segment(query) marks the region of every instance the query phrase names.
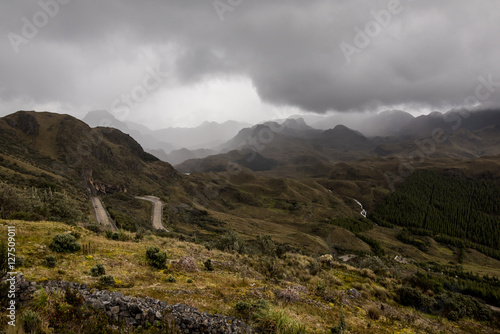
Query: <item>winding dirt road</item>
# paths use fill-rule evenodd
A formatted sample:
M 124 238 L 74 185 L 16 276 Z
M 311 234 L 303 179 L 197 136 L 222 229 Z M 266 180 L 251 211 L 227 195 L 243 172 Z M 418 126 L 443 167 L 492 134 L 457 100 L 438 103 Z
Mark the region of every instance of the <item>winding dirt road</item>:
M 108 227 L 109 227 L 113 230 L 117 230 L 117 228 L 113 221 L 109 218 L 108 214 L 101 200 L 97 197 L 91 197 L 92 204 L 95 212 L 97 222 L 102 225 Z
M 135 199 L 145 200 L 153 203 L 154 205 L 152 213 L 152 223 L 154 228 L 157 229 L 161 229 L 166 231 L 167 232 L 171 232 L 163 226 L 162 221 L 162 217 L 163 205 L 162 201 L 158 198 L 153 196 L 143 196 L 145 197 L 136 196 Z

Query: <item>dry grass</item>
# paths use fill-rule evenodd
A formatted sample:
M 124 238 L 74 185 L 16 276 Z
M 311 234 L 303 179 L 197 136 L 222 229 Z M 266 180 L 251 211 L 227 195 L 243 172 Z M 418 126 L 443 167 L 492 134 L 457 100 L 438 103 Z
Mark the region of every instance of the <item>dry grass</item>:
M 382 315 L 382 312 L 380 308 L 374 305 L 370 305 L 367 309 L 367 315 L 370 319 L 374 320 L 378 320 Z
M 85 229 L 54 222 L 14 222 L 0 221 L 0 233 L 6 235 L 6 225 L 16 225 L 16 254 L 26 259 L 24 267 L 18 268 L 28 280 L 36 281 L 53 280 L 67 280 L 97 286 L 97 278 L 90 276 L 90 267 L 102 262 L 106 269 L 106 273 L 114 277 L 117 283 L 111 290 L 120 291 L 126 295 L 156 298 L 171 303 L 184 303 L 210 313 L 236 315 L 234 307 L 237 301 L 244 301 L 264 299 L 274 301 L 271 305 L 273 319 L 293 319 L 295 323 L 304 325 L 307 332 L 325 333 L 337 323 L 341 301 L 347 299 L 345 291 L 355 285 L 363 292 L 371 292 L 380 300 L 385 296 L 384 289 L 372 286 L 371 279 L 362 276 L 359 269 L 343 264 L 335 264 L 333 268 L 324 267 L 317 275 L 310 274 L 310 267 L 317 259 L 299 254 L 287 254 L 284 259 L 277 260 L 277 264 L 289 282 L 267 280 L 257 270 L 261 258 L 209 249 L 201 245 L 147 234 L 141 242 L 109 240 Z M 54 234 L 72 231 L 81 232 L 80 244 L 92 244 L 93 254 L 85 254 L 81 251 L 73 254 L 56 254 L 58 261 L 55 268 L 48 268 L 43 265 L 45 257 L 52 253 L 48 247 Z M 148 265 L 145 255 L 146 247 L 155 245 L 168 254 L 170 261 L 178 262 L 190 256 L 190 263 L 202 268 L 205 259 L 211 259 L 215 270 L 187 272 L 170 265 L 167 269 L 157 270 Z M 364 307 L 367 299 L 349 300 L 350 305 L 344 308 L 347 322 L 352 332 L 366 332 L 366 318 L 357 311 Z M 449 326 L 427 318 L 419 313 L 415 313 L 415 317 L 437 332 Z M 381 328 L 372 333 L 392 332 L 398 324 L 383 324 L 379 322 Z M 404 319 L 408 311 L 394 307 L 397 318 Z M 275 299 L 273 291 L 286 291 L 292 298 L 283 295 Z M 325 292 L 321 297 L 315 294 L 318 285 L 324 286 Z M 419 333 L 418 321 L 406 326 Z M 388 289 L 397 282 L 381 281 Z M 170 275 L 176 278 L 176 283 L 166 281 Z M 187 283 L 189 278 L 193 283 Z M 281 305 L 283 301 L 289 302 Z

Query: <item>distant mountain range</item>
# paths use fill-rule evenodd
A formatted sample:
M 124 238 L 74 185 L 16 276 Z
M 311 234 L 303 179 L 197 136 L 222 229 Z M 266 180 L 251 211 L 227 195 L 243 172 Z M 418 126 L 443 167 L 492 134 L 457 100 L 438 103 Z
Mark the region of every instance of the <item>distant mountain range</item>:
M 465 114 L 458 111 L 451 111 L 444 114 L 436 112 L 427 115 L 416 117 L 401 110 L 390 110 L 375 114 L 337 114 L 329 116 L 304 116 L 314 123 L 311 127 L 303 118 L 296 116 L 280 121 L 269 121 L 249 127 L 243 123 L 228 121 L 224 123 L 206 122 L 195 128 L 168 128 L 154 131 L 136 123 L 119 121 L 111 113 L 104 111 L 90 111 L 83 120 L 92 127 L 101 126 L 113 127 L 129 134 L 143 146 L 146 151 L 186 172 L 211 170 L 211 167 L 202 167 L 205 163 L 199 160 L 215 154 L 220 157 L 210 159 L 208 165 L 212 166 L 214 161 L 225 160 L 232 161 L 237 158 L 225 159 L 223 155 L 235 150 L 253 151 L 252 155 L 262 156 L 263 166 L 255 162 L 250 165 L 260 171 L 264 166 L 276 168 L 280 166 L 313 161 L 317 163 L 336 161 L 350 161 L 365 157 L 382 156 L 386 157 L 401 154 L 407 154 L 416 149 L 415 139 L 432 138 L 433 132 L 439 129 L 449 134 L 447 142 L 440 145 L 435 155 L 443 157 L 472 157 L 496 154 L 498 150 L 496 125 L 500 123 L 499 110 L 486 110 Z M 247 162 L 241 165 L 248 167 Z
M 341 161 L 351 161 L 363 158 L 390 157 L 409 157 L 417 150 L 423 150 L 422 155 L 442 158 L 466 159 L 500 154 L 500 110 L 484 110 L 467 114 L 451 111 L 445 114 L 437 113 L 416 117 L 400 111 L 390 111 L 369 117 L 366 122 L 373 127 L 371 134 L 378 133 L 377 137 L 367 137 L 362 133 L 343 125 L 337 125 L 325 131 L 314 129 L 306 124 L 303 119 L 286 120 L 282 123 L 269 122 L 243 129 L 233 138 L 221 146 L 221 154 L 209 158 L 187 160 L 175 167 L 182 172 L 202 172 L 213 171 L 214 166 L 221 166 L 222 162 L 235 163 L 255 171 L 289 169 L 291 165 L 295 169 L 322 170 L 325 163 L 333 163 Z M 246 152 L 249 160 L 258 159 L 262 164 L 255 161 L 251 164 L 241 161 L 241 152 Z M 232 150 L 237 150 L 240 154 L 235 154 Z
M 125 133 L 129 134 L 135 139 L 150 153 L 162 160 L 174 164 L 178 164 L 188 159 L 197 158 L 202 158 L 220 152 L 216 147 L 230 139 L 238 133 L 237 132 L 249 124 L 232 121 L 228 121 L 223 123 L 211 122 L 205 122 L 199 126 L 194 128 L 169 128 L 157 130 L 152 130 L 142 125 L 128 121 L 121 121 L 115 118 L 110 112 L 102 110 L 96 110 L 88 113 L 82 120 L 92 127 L 110 127 L 118 129 Z
M 176 221 L 178 230 L 194 231 L 216 229 L 223 231 L 234 229 L 246 235 L 256 236 L 268 229 L 277 230 L 276 239 L 307 249 L 318 243 L 324 245 L 324 238 L 331 233 L 334 237 L 345 236 L 346 232 L 323 222 L 326 217 L 361 217 L 357 199 L 369 213 L 391 192 L 385 173 L 400 174 L 401 163 L 410 161 L 415 168 L 437 170 L 448 174 L 488 180 L 500 178 L 500 111 L 486 110 L 470 114 L 467 118 L 457 118 L 459 114 L 421 116 L 413 119 L 400 129 L 394 129 L 395 135 L 384 137 L 369 137 L 344 125 L 337 125 L 327 130 L 314 129 L 301 120 L 286 120 L 282 122 L 270 122 L 243 129 L 224 144 L 229 151 L 217 154 L 202 150 L 194 151 L 211 156 L 183 161 L 175 168 L 145 151 L 131 136 L 117 129 L 106 127 L 93 128 L 71 116 L 44 112 L 20 111 L 0 119 L 0 180 L 19 189 L 45 190 L 49 189 L 66 194 L 79 204 L 86 215 L 92 214 L 88 196 L 97 194 L 105 197 L 110 194 L 116 199 L 122 198 L 125 208 L 132 204 L 133 196 L 149 194 L 160 197 L 169 205 L 164 208 L 170 223 Z M 356 250 L 365 247 L 353 234 L 338 245 L 349 248 L 357 242 Z M 446 140 L 436 143 L 424 135 L 440 129 L 447 136 Z M 201 221 L 200 210 L 205 210 L 217 219 Z M 179 150 L 180 160 L 194 152 L 187 150 Z M 423 159 L 414 153 L 422 151 Z M 209 225 L 220 220 L 220 226 Z

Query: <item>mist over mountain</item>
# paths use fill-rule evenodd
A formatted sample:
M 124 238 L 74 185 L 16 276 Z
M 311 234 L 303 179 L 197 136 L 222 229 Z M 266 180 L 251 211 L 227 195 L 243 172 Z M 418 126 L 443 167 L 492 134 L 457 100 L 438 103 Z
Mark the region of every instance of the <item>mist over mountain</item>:
M 336 125 L 330 129 L 323 131 L 308 126 L 302 118 L 284 120 L 281 124 L 277 122 L 267 122 L 243 129 L 233 138 L 219 147 L 221 153 L 216 160 L 238 163 L 242 161 L 235 158 L 235 153 L 225 154 L 233 150 L 251 150 L 255 153 L 248 155 L 271 159 L 275 163 L 258 165 L 258 170 L 268 170 L 293 165 L 306 165 L 315 164 L 321 169 L 320 165 L 328 162 L 349 161 L 365 158 L 398 156 L 402 157 L 411 155 L 413 151 L 419 150 L 419 143 L 426 139 L 432 143 L 425 155 L 444 158 L 469 158 L 500 154 L 500 147 L 498 142 L 500 135 L 496 130 L 500 124 L 500 112 L 496 110 L 485 110 L 468 113 L 463 119 L 464 112 L 450 111 L 444 114 L 436 112 L 416 118 L 402 111 L 389 111 L 367 117 L 357 123 L 359 128 L 364 128 L 366 132 L 377 136 L 366 136 L 361 132 L 342 125 Z M 200 159 L 193 158 L 175 167 L 184 172 L 191 172 L 197 170 L 209 171 L 215 158 L 211 158 L 208 164 L 203 163 Z M 446 140 L 435 139 L 436 133 L 441 133 Z
M 215 148 L 222 143 L 228 140 L 238 133 L 244 127 L 248 126 L 248 124 L 234 121 L 227 121 L 223 123 L 211 122 L 203 122 L 200 126 L 193 128 L 168 128 L 154 131 L 153 136 L 158 139 L 168 142 L 178 148 L 184 148 L 196 150 L 200 148 L 209 149 Z

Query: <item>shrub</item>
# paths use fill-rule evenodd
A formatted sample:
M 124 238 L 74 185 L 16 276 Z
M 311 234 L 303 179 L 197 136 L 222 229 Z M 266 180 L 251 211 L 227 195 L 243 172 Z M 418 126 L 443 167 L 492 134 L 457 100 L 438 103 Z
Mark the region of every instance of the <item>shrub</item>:
M 176 282 L 176 278 L 174 276 L 170 275 L 169 276 L 166 280 L 166 281 L 170 283 L 174 283 Z
M 368 278 L 374 281 L 376 280 L 376 276 L 374 272 L 370 269 L 366 268 L 362 268 L 360 272 L 361 276 Z
M 178 267 L 182 270 L 188 272 L 195 272 L 199 271 L 194 258 L 190 256 L 186 256 L 182 258 L 181 258 L 177 264 Z
M 31 302 L 32 305 L 37 309 L 41 309 L 45 308 L 48 302 L 48 295 L 45 289 L 41 286 L 39 286 L 38 290 L 33 294 L 33 298 Z
M 93 232 L 98 233 L 100 232 L 100 228 L 98 224 L 89 224 L 87 227 L 87 229 Z
M 308 294 L 309 293 L 306 287 L 302 285 L 298 284 L 297 284 L 293 286 L 292 289 L 300 293 Z
M 387 290 L 381 287 L 375 287 L 373 291 L 373 295 L 380 300 L 385 300 L 389 297 L 388 296 Z
M 276 245 L 272 239 L 272 237 L 268 235 L 262 237 L 260 236 L 258 237 L 257 242 L 257 243 L 260 253 L 267 256 L 272 256 L 272 257 L 276 256 L 277 249 Z
M 138 233 L 137 231 L 134 238 L 136 242 L 137 241 L 143 240 L 144 236 L 144 234 L 143 233 L 138 231 Z
M 55 267 L 57 263 L 57 259 L 56 256 L 52 255 L 47 255 L 45 259 L 45 265 L 49 268 L 53 268 Z
M 146 253 L 146 257 L 151 266 L 160 269 L 164 268 L 166 264 L 167 255 L 166 253 L 161 251 L 158 247 L 154 246 L 151 246 L 147 248 Z
M 114 277 L 109 275 L 103 275 L 105 276 L 101 276 L 99 280 L 99 284 L 103 286 L 114 286 L 116 282 L 115 281 Z
M 266 318 L 269 311 L 270 305 L 268 301 L 264 299 L 260 299 L 254 302 L 240 301 L 237 302 L 234 308 L 237 314 L 241 317 L 246 320 L 251 320 L 262 319 Z
M 53 237 L 53 240 L 49 247 L 54 251 L 59 252 L 67 252 L 69 253 L 78 251 L 81 247 L 79 243 L 76 242 L 76 238 L 73 235 L 69 234 L 58 234 Z
M 67 286 L 65 290 L 65 294 L 64 298 L 67 303 L 72 306 L 77 307 L 83 304 L 84 300 L 84 298 L 77 290 L 73 290 L 71 289 Z
M 190 284 L 194 282 L 193 281 L 190 277 L 189 280 L 188 278 L 186 282 Z
M 253 307 L 250 303 L 243 301 L 238 301 L 235 306 L 235 311 L 246 318 L 248 318 L 253 308 Z
M 267 277 L 267 278 L 274 279 L 281 279 L 284 275 L 284 268 L 281 264 L 279 260 L 278 260 L 274 257 L 265 257 L 260 261 L 258 262 L 257 266 L 257 270 Z
M 331 333 L 334 334 L 342 334 L 346 333 L 347 329 L 347 325 L 345 319 L 343 308 L 341 308 L 341 310 L 339 322 L 337 325 L 331 328 Z
M 318 283 L 316 287 L 315 295 L 316 294 L 318 296 L 323 296 L 325 294 L 326 290 L 326 286 L 324 284 L 320 283 Z
M 408 286 L 404 286 L 400 288 L 396 291 L 399 298 L 399 303 L 405 306 L 411 306 L 418 309 L 422 310 L 426 310 L 431 306 L 432 302 L 431 298 L 424 295 L 420 290 Z
M 300 299 L 299 293 L 295 290 L 289 287 L 283 290 L 278 290 L 276 293 L 276 298 L 288 303 L 291 303 L 299 301 Z
M 214 271 L 213 265 L 212 264 L 211 259 L 207 259 L 204 263 L 205 269 L 208 271 Z
M 97 264 L 90 269 L 91 275 L 91 276 L 96 277 L 100 276 L 105 275 L 105 267 L 101 264 Z
M 382 313 L 382 312 L 379 308 L 374 305 L 370 306 L 369 305 L 367 312 L 368 317 L 373 320 L 377 320 L 381 317 Z
M 265 333 L 278 333 L 301 334 L 305 334 L 306 332 L 305 326 L 297 322 L 289 313 L 284 310 L 280 309 L 276 310 L 269 309 L 259 313 L 259 326 L 263 331 Z
M 308 266 L 308 270 L 310 274 L 310 275 L 314 276 L 318 274 L 321 270 L 321 264 L 318 260 L 314 259 L 312 259 L 309 264 Z
M 333 256 L 330 254 L 325 254 L 319 257 L 319 259 L 320 263 L 325 266 L 328 267 L 333 267 L 335 262 L 334 261 Z
M 76 231 L 71 231 L 70 234 L 75 237 L 76 241 L 77 240 L 81 237 L 81 233 Z
M 41 324 L 41 320 L 37 312 L 36 312 L 32 310 L 25 310 L 21 316 L 21 320 L 23 328 L 26 333 L 37 333 L 40 325 Z
M 231 251 L 233 250 L 241 254 L 245 251 L 245 243 L 241 237 L 237 232 L 233 231 L 228 231 L 218 239 L 214 246 L 218 249 L 224 251 Z
M 358 267 L 370 269 L 371 270 L 375 273 L 377 274 L 381 274 L 387 271 L 389 269 L 386 265 L 383 260 L 376 256 L 365 257 L 360 263 Z

